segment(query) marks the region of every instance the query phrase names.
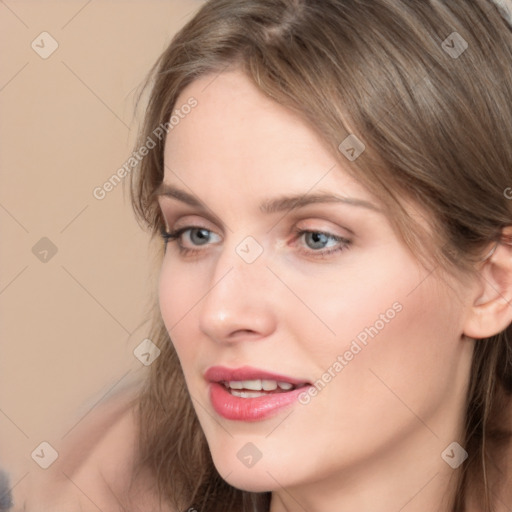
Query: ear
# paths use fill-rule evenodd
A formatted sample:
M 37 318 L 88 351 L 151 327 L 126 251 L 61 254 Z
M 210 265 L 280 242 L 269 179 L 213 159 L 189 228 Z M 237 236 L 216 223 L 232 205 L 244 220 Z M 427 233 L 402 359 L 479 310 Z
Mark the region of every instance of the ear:
M 479 284 L 476 288 L 472 304 L 464 326 L 464 334 L 470 338 L 479 339 L 486 338 L 497 334 L 507 328 L 512 321 L 512 226 L 508 226 L 502 229 L 502 238 L 495 248 L 482 264 L 479 273 Z

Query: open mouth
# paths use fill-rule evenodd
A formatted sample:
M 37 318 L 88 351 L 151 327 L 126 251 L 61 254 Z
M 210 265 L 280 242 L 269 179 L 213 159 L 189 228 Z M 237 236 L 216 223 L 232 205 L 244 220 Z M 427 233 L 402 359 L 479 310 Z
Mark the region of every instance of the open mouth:
M 297 402 L 299 397 L 310 384 L 306 381 L 247 366 L 239 368 L 228 368 L 219 366 L 209 367 L 205 374 L 205 378 L 209 385 L 209 398 L 215 412 L 226 419 L 238 421 L 259 421 L 270 417 L 287 407 L 293 406 Z
M 265 379 L 255 379 L 257 380 L 234 381 L 221 381 L 220 383 L 234 396 L 242 398 L 256 398 L 273 394 L 288 392 L 306 386 L 306 383 L 297 385 L 287 382 Z

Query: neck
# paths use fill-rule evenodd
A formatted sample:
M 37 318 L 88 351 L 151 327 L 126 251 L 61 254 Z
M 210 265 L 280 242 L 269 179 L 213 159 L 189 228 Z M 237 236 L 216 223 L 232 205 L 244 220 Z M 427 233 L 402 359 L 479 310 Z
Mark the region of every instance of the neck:
M 357 464 L 340 470 L 336 473 L 307 484 L 302 483 L 293 487 L 276 491 L 272 495 L 270 512 L 329 512 L 336 510 L 383 512 L 452 512 L 461 467 L 454 470 L 440 455 L 455 440 L 460 440 L 459 428 L 446 429 L 446 419 L 439 422 L 439 434 L 423 426 L 412 434 L 400 432 L 396 438 L 406 438 L 396 443 L 390 443 L 389 447 L 378 455 L 373 455 Z

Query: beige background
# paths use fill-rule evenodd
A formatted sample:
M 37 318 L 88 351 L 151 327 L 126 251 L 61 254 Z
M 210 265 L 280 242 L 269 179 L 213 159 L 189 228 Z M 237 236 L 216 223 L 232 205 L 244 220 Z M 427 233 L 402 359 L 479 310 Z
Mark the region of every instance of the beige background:
M 11 486 L 24 479 L 29 472 L 41 471 L 30 455 L 43 440 L 58 449 L 63 436 L 97 404 L 131 380 L 143 377 L 145 368 L 133 355 L 134 348 L 147 336 L 146 309 L 154 287 L 149 277 L 151 264 L 149 238 L 137 225 L 129 203 L 128 187 L 118 186 L 99 201 L 91 194 L 125 163 L 132 150 L 139 120 L 134 114 L 134 96 L 147 71 L 178 29 L 190 18 L 202 2 L 195 0 L 137 0 L 27 1 L 1 0 L 0 9 L 1 66 L 0 73 L 0 465 L 10 472 Z M 52 40 L 41 32 L 48 32 L 59 46 L 46 60 L 39 55 L 51 50 Z M 46 236 L 58 251 L 52 256 L 47 242 L 40 240 Z

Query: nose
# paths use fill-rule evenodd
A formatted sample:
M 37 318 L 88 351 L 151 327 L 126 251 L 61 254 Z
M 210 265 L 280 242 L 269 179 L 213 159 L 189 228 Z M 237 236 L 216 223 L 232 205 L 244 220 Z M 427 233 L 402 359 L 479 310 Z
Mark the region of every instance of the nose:
M 276 296 L 271 288 L 272 275 L 266 266 L 264 253 L 255 261 L 248 263 L 234 247 L 225 247 L 222 253 L 217 259 L 207 293 L 201 302 L 200 307 L 199 327 L 209 338 L 219 343 L 230 343 L 247 339 L 254 340 L 260 339 L 270 335 L 276 329 Z

